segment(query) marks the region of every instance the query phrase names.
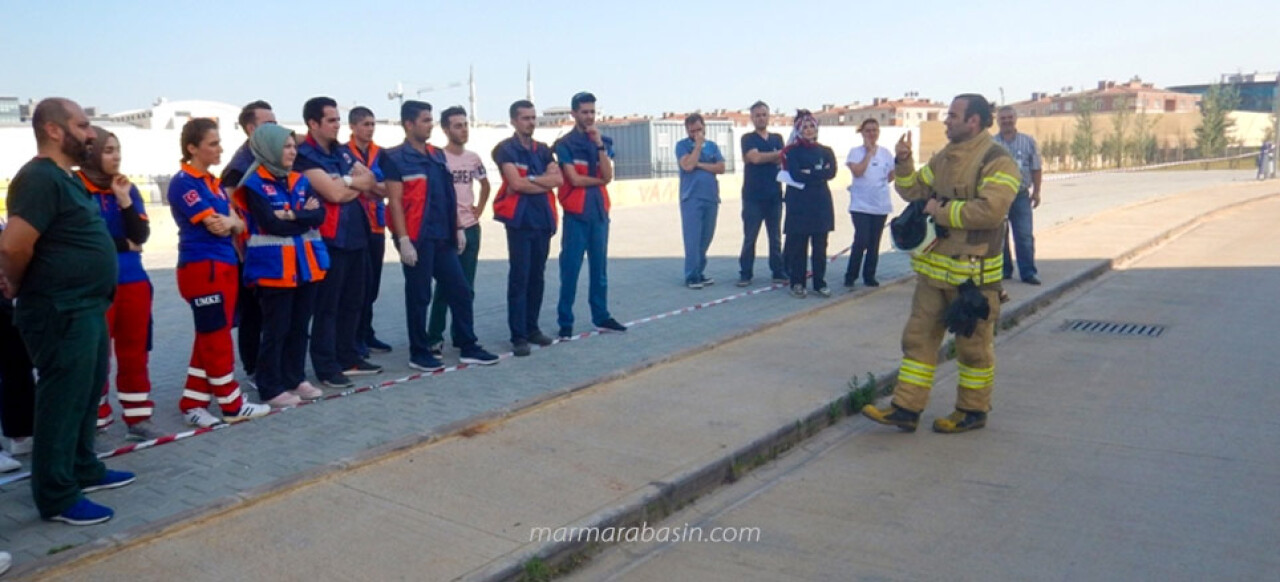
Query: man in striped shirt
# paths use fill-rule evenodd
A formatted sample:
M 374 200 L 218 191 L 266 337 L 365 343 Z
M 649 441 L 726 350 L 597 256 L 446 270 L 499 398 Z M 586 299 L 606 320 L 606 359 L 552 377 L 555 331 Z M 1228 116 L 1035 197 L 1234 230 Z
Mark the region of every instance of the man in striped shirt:
M 1040 285 L 1034 259 L 1033 209 L 1038 207 L 1041 201 L 1041 160 L 1035 140 L 1030 136 L 1017 131 L 1017 113 L 1011 106 L 1005 106 L 998 109 L 997 120 L 999 131 L 994 140 L 1008 149 L 1021 171 L 1021 182 L 1018 193 L 1010 209 L 1008 219 L 1013 241 L 1019 276 L 1023 282 L 1033 285 Z M 1004 279 L 1012 279 L 1014 264 L 1007 236 L 1004 252 Z

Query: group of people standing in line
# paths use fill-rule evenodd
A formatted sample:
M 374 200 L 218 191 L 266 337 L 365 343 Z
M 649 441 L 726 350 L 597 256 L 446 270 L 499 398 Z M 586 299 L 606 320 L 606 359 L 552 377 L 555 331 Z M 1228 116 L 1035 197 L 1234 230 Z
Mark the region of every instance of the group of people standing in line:
M 768 241 L 768 262 L 773 284 L 788 284 L 793 297 L 806 297 L 806 279 L 810 275 L 813 292 L 827 298 L 832 293 L 826 282 L 828 233 L 834 230 L 833 198 L 828 183 L 837 173 L 834 151 L 818 142 L 818 120 L 807 110 L 798 110 L 789 140 L 768 131 L 771 110 L 760 100 L 749 108 L 754 131 L 742 136 L 740 147 L 745 163 L 742 193 L 743 244 L 739 257 L 739 288 L 752 285 L 757 241 L 762 224 Z M 849 150 L 845 163 L 853 175 L 848 211 L 855 231 L 842 286 L 851 290 L 860 276 L 866 287 L 878 287 L 877 272 L 880 243 L 888 216 L 893 212 L 890 190 L 895 164 L 895 152 L 878 145 L 880 129 L 878 120 L 867 117 L 857 127 L 864 143 Z M 675 153 L 680 171 L 680 210 L 685 253 L 684 284 L 691 289 L 701 289 L 716 282 L 705 274 L 706 256 L 714 234 L 720 197 L 716 175 L 725 173 L 725 159 L 715 142 L 706 139 L 706 120 L 696 112 L 684 120 L 687 137 L 676 144 Z M 994 138 L 1010 152 L 1023 177 L 1008 217 L 1013 244 L 1005 244 L 1003 278 L 1012 279 L 1014 264 L 1011 253 L 1016 248 L 1018 273 L 1024 283 L 1040 285 L 1035 265 L 1032 210 L 1040 204 L 1041 160 L 1033 137 L 1017 132 L 1015 109 L 1002 106 L 998 114 L 999 132 Z
M 271 106 L 261 100 L 246 105 L 237 121 L 249 138 L 216 178 L 223 150 L 216 121 L 192 118 L 180 131 L 181 167 L 168 186 L 167 203 L 179 227 L 178 289 L 191 308 L 195 337 L 179 408 L 186 422 L 201 429 L 257 417 L 325 395 L 304 373 L 308 353 L 318 382 L 335 389 L 352 385 L 349 376 L 380 373 L 368 353 L 392 351 L 372 330 L 387 230 L 402 262 L 410 368 L 440 371 L 446 305 L 451 316 L 450 336 L 463 364 L 492 365 L 500 359 L 480 345 L 474 331 L 472 305 L 480 226 L 491 189 L 480 156 L 467 150 L 468 126 L 466 111 L 454 106 L 439 114 L 449 145 L 440 149 L 428 143 L 435 124 L 431 104 L 410 100 L 400 106 L 404 142 L 384 150 L 373 142 L 374 114 L 364 106 L 350 110 L 351 141 L 337 142 L 340 120 L 335 100 L 317 96 L 302 107 L 308 133 L 302 136 L 276 124 Z M 149 236 L 147 213 L 138 190 L 119 172 L 123 148 L 116 136 L 91 124 L 78 104 L 53 97 L 38 104 L 32 116 L 39 154 L 21 169 L 9 189 L 9 220 L 0 237 L 0 289 L 5 297 L 0 327 L 5 343 L 1 396 L 5 437 L 33 454 L 31 486 L 41 518 L 79 525 L 102 523 L 115 514 L 83 494 L 131 484 L 134 474 L 107 469 L 94 453 L 94 435 L 113 421 L 108 394 L 109 350 L 115 348 L 117 394 L 130 440 L 158 439 L 147 371 L 153 289 L 139 255 Z M 539 326 L 551 237 L 562 227 L 557 336 L 572 338 L 578 276 L 587 260 L 591 322 L 602 332 L 627 331 L 608 311 L 607 275 L 613 142 L 595 126 L 595 96 L 583 91 L 570 99 L 575 127 L 551 146 L 532 139 L 537 116 L 531 101 L 515 101 L 508 110 L 514 133 L 491 152 L 503 182 L 493 198 L 493 217 L 505 226 L 508 249 L 508 327 L 515 357 L 554 342 Z M 889 207 L 889 177 L 905 198 L 946 198 L 927 210 L 952 231 L 980 227 L 984 243 L 951 249 L 977 258 L 967 264 L 932 253 L 912 257 L 923 282 L 945 291 L 977 276 L 982 294 L 996 292 L 1012 266 L 1000 259 L 1009 207 L 1025 194 L 1033 206 L 1039 203 L 1039 166 L 1033 143 L 1010 142 L 979 170 L 980 187 L 942 193 L 933 182 L 938 160 L 915 171 L 909 145 L 900 140 L 895 154 L 877 145 L 878 123 L 866 119 L 859 128 L 865 142 L 845 159 L 854 176 L 850 208 L 856 235 L 844 283 L 874 286 L 879 241 Z M 771 278 L 803 298 L 808 262 L 816 294 L 830 296 L 825 277 L 827 236 L 835 227 L 830 181 L 836 174 L 836 155 L 818 141 L 818 120 L 801 109 L 788 143 L 767 130 L 769 109 L 760 101 L 750 108 L 755 131 L 742 137 L 746 169 L 743 191 L 744 236 L 738 286 L 751 285 L 759 227 L 767 230 Z M 719 198 L 715 175 L 724 172 L 724 159 L 696 113 L 684 122 L 690 137 L 677 144 L 686 285 L 698 289 L 715 282 L 704 274 Z M 867 412 L 875 420 L 914 430 L 925 373 L 938 348 L 913 342 L 903 366 L 906 390 L 889 409 Z M 990 106 L 969 95 L 958 99 L 948 117 L 949 150 L 988 134 Z M 961 351 L 962 387 L 990 389 L 995 372 L 989 345 L 975 345 L 973 355 Z M 263 403 L 249 402 L 236 379 L 232 328 L 238 325 L 241 363 Z M 952 423 L 966 430 L 984 425 L 989 389 Z M 939 326 L 942 300 L 924 306 L 919 296 L 914 309 Z M 916 321 L 903 336 L 936 335 Z M 1022 267 L 1019 247 L 1021 278 L 1032 283 L 1036 272 Z
M 828 234 L 835 228 L 832 194 L 828 183 L 836 176 L 837 164 L 833 150 L 818 142 L 818 120 L 807 110 L 798 110 L 791 135 L 785 144 L 781 135 L 767 131 L 771 111 L 765 102 L 757 102 L 749 109 L 754 130 L 741 137 L 740 150 L 746 162 L 742 192 L 743 245 L 739 258 L 739 288 L 753 283 L 756 245 L 762 224 L 768 241 L 768 265 L 773 283 L 789 285 L 792 296 L 806 297 L 806 280 L 811 272 L 813 292 L 826 298 L 832 294 L 826 280 Z M 714 235 L 720 191 L 715 176 L 725 171 L 724 158 L 715 143 L 706 139 L 704 117 L 695 113 L 684 120 L 688 137 L 675 144 L 680 170 L 680 206 L 685 254 L 685 285 L 698 290 L 715 282 L 704 274 L 707 251 Z M 864 143 L 850 151 L 845 162 L 855 177 L 850 188 L 849 212 L 856 232 L 843 282 L 846 288 L 853 288 L 860 271 L 864 285 L 875 288 L 880 241 L 887 215 L 892 212 L 889 188 L 893 156 L 887 149 L 877 146 L 879 123 L 874 119 L 865 119 L 858 128 Z
M 500 359 L 480 345 L 473 328 L 473 289 L 483 215 L 491 189 L 480 155 L 465 149 L 469 134 L 466 110 L 452 106 L 439 114 L 449 144 L 442 149 L 427 143 L 436 124 L 431 104 L 410 99 L 401 105 L 402 144 L 383 149 L 373 142 L 374 114 L 364 106 L 350 110 L 351 141 L 338 143 L 340 121 L 336 100 L 317 96 L 302 107 L 308 133 L 300 136 L 277 124 L 270 104 L 259 100 L 244 106 L 238 121 L 248 138 L 217 177 L 210 170 L 222 162 L 222 139 L 214 119 L 192 118 L 180 131 L 181 166 L 168 186 L 167 201 L 178 227 L 177 289 L 191 309 L 195 334 L 179 408 L 187 424 L 204 429 L 261 416 L 324 396 L 304 372 L 309 354 L 317 381 L 335 389 L 353 385 L 349 377 L 382 372 L 368 354 L 393 350 L 373 333 L 372 319 L 388 230 L 403 266 L 410 368 L 441 371 L 446 305 L 452 342 L 463 365 L 493 365 Z M 81 107 L 69 100 L 51 97 L 35 107 L 32 118 L 39 154 L 19 171 L 9 190 L 9 218 L 0 234 L 0 329 L 5 343 L 0 393 L 4 432 L 15 454 L 32 454 L 31 487 L 41 518 L 87 526 L 109 520 L 115 512 L 84 497 L 88 492 L 130 485 L 136 475 L 107 469 L 94 453 L 94 436 L 112 423 L 108 375 L 111 345 L 115 348 L 117 393 L 130 440 L 147 441 L 165 435 L 152 424 L 148 355 L 152 342 L 152 286 L 139 255 L 149 236 L 148 217 L 139 191 L 119 172 L 123 149 L 117 136 L 91 124 Z M 608 311 L 606 270 L 613 149 L 595 125 L 595 96 L 583 91 L 571 98 L 575 127 L 551 146 L 532 140 L 537 113 L 531 101 L 516 101 L 509 109 L 514 134 L 491 152 L 504 181 L 493 200 L 494 218 L 505 225 L 509 249 L 508 322 L 515 357 L 554 342 L 539 325 L 551 236 L 562 226 L 557 336 L 572 338 L 577 284 L 584 257 L 588 263 L 590 320 L 602 333 L 627 331 Z M 240 360 L 262 403 L 249 402 L 236 379 L 233 328 L 238 328 Z M 2 452 L 0 470 L 17 470 L 21 466 Z

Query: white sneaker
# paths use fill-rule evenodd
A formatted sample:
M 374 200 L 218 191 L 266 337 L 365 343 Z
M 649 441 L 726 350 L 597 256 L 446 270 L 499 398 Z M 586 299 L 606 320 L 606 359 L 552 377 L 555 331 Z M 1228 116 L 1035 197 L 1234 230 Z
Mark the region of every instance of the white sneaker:
M 6 473 L 16 471 L 22 468 L 21 463 L 17 461 L 4 452 L 0 452 L 0 473 Z
M 9 453 L 15 456 L 23 456 L 31 453 L 33 448 L 33 438 L 29 436 L 10 439 Z
M 264 416 L 271 412 L 271 406 L 267 404 L 257 404 L 244 401 L 239 411 L 233 414 L 224 414 L 224 420 L 230 423 L 234 423 Z
M 7 552 L 0 552 L 0 574 L 3 574 L 8 571 L 11 565 L 12 561 L 11 555 Z
M 157 428 L 150 420 L 143 420 L 143 421 L 127 426 L 126 440 L 137 442 L 142 442 L 154 440 L 164 437 L 166 433 Z
M 314 400 L 322 398 L 324 395 L 323 391 L 316 387 L 308 381 L 303 381 L 292 391 L 296 396 L 304 400 Z
M 212 414 L 207 409 L 201 408 L 188 410 L 183 412 L 186 421 L 188 425 L 200 428 L 211 428 L 225 423 L 220 419 Z

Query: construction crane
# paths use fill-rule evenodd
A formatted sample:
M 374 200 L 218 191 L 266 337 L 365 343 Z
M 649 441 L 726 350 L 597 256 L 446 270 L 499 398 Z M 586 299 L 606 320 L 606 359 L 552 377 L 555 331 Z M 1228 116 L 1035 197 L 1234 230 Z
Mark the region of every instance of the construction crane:
M 461 81 L 454 81 L 438 87 L 431 85 L 415 90 L 416 96 L 420 96 L 426 93 L 455 88 L 460 88 L 466 86 L 466 83 Z M 397 101 L 403 103 L 405 93 L 402 82 L 397 82 L 395 90 L 388 92 L 388 99 Z

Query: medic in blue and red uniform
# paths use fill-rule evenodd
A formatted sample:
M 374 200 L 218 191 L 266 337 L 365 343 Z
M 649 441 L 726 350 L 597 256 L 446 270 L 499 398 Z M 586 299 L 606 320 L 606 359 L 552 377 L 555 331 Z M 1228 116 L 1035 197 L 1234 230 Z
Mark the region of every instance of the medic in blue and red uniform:
M 242 395 L 234 375 L 235 358 L 231 330 L 233 311 L 239 290 L 237 256 L 232 237 L 243 228 L 219 182 L 207 169 L 218 163 L 222 152 L 215 122 L 199 117 L 188 122 L 182 132 L 183 163 L 181 169 L 171 180 L 166 197 L 179 230 L 179 254 L 177 277 L 180 294 L 191 306 L 195 322 L 195 338 L 184 391 L 179 406 L 190 424 L 202 427 L 212 426 L 220 422 L 205 410 L 215 397 L 225 420 L 236 421 L 267 414 L 270 407 L 249 403 Z
M 117 291 L 106 314 L 108 331 L 114 345 L 117 393 L 126 425 L 133 427 L 151 418 L 155 406 L 150 397 L 151 385 L 148 372 L 148 355 L 151 345 L 153 287 L 142 264 L 141 247 L 149 239 L 150 230 L 143 200 L 137 188 L 117 174 L 119 166 L 119 140 L 112 134 L 95 126 L 95 145 L 78 175 L 95 200 L 117 249 L 118 267 Z M 97 427 L 102 429 L 114 422 L 108 397 L 110 382 L 104 385 L 99 405 Z M 120 187 L 122 195 L 127 184 L 127 203 L 112 187 Z M 152 434 L 140 434 L 142 438 L 157 436 Z M 109 163 L 104 157 L 112 157 Z
M 544 271 L 550 248 L 550 241 L 556 230 L 557 213 L 554 189 L 561 179 L 550 148 L 545 144 L 533 140 L 531 135 L 537 115 L 531 102 L 519 101 L 510 107 L 511 121 L 516 130 L 515 135 L 501 142 L 494 148 L 492 156 L 503 178 L 503 183 L 496 195 L 494 203 L 494 218 L 505 225 L 508 245 L 509 267 L 507 291 L 508 324 L 516 356 L 529 356 L 529 342 L 550 346 L 551 340 L 542 333 L 538 324 L 545 286 Z
M 571 98 L 571 111 L 576 123 L 574 129 L 555 142 L 555 152 L 565 181 L 559 190 L 559 198 L 564 210 L 560 258 L 560 292 L 558 306 L 559 336 L 571 336 L 574 319 L 573 310 L 584 253 L 588 261 L 588 302 L 593 324 L 602 331 L 625 332 L 627 328 L 612 318 L 608 308 L 607 293 L 607 254 L 610 220 L 609 216 L 610 206 L 607 184 L 612 181 L 612 139 L 601 134 L 594 124 L 596 97 L 590 93 L 580 92 Z
M 443 151 L 426 143 L 433 128 L 431 106 L 425 102 L 409 100 L 402 105 L 401 118 L 406 134 L 406 142 L 383 151 L 380 164 L 385 177 L 389 200 L 388 210 L 398 241 L 405 281 L 406 318 L 410 344 L 410 367 L 431 372 L 444 366 L 431 354 L 427 331 L 427 315 L 432 296 L 431 283 L 432 277 L 444 288 L 449 303 L 456 346 L 461 349 L 461 363 L 486 365 L 498 363 L 498 358 L 480 347 L 474 333 L 472 304 L 475 293 L 467 282 L 458 256 L 460 233 L 457 228 L 456 193 Z
M 319 229 L 330 257 L 330 266 L 323 281 L 319 284 L 311 330 L 310 356 L 317 379 L 331 387 L 347 387 L 353 384 L 346 376 L 377 374 L 383 369 L 364 360 L 358 349 L 358 327 L 363 309 L 369 257 L 368 248 L 371 230 L 355 177 L 360 174 L 364 183 L 371 172 L 355 170 L 358 163 L 347 147 L 337 142 L 336 136 L 340 123 L 335 103 L 331 98 L 319 97 L 309 100 L 304 106 L 303 116 L 308 126 L 308 134 L 299 146 L 293 170 L 307 177 L 313 188 L 325 201 L 325 219 Z M 375 182 L 368 178 L 367 182 L 371 187 Z
M 357 124 L 366 123 L 373 126 L 373 113 L 366 108 L 358 107 L 351 111 L 348 118 L 353 134 L 346 146 L 354 159 L 373 171 L 378 187 L 372 192 L 362 192 L 359 201 L 364 208 L 371 232 L 367 248 L 369 269 L 367 273 L 363 306 L 357 330 L 361 355 L 367 357 L 368 351 L 391 352 L 391 346 L 378 339 L 372 325 L 373 315 L 373 306 L 379 295 L 386 244 L 386 225 L 384 176 L 379 163 L 382 150 L 370 137 L 366 148 L 361 147 L 356 136 Z

